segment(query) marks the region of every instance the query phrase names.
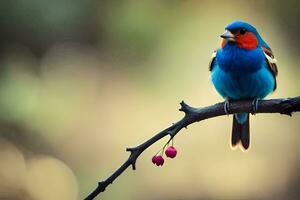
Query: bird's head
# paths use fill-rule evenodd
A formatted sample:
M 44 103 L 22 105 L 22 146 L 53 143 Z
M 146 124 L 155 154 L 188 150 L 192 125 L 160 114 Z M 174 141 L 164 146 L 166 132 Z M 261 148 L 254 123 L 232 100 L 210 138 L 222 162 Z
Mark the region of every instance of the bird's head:
M 261 38 L 256 29 L 256 28 L 248 23 L 241 21 L 234 21 L 225 27 L 225 32 L 220 36 L 224 39 L 222 39 L 222 45 L 221 43 L 222 49 L 226 44 L 231 43 L 235 44 L 240 48 L 249 50 L 257 48 L 260 44 L 261 46 L 264 42 Z

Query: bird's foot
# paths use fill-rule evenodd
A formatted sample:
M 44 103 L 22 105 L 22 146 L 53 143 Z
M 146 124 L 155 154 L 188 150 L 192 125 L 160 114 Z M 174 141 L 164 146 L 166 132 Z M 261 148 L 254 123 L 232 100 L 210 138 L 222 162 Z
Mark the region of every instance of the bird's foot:
M 229 115 L 230 113 L 229 114 L 230 110 L 230 104 L 229 99 L 226 99 L 224 103 L 224 111 L 226 115 Z
M 252 110 L 251 114 L 254 115 L 255 115 L 258 109 L 258 104 L 260 99 L 259 98 L 255 98 L 252 102 Z

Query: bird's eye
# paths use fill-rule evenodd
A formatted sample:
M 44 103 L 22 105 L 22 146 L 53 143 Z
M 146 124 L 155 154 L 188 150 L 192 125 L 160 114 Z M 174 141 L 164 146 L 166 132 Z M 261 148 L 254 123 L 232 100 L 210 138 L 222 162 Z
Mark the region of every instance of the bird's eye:
M 243 35 L 247 32 L 246 31 L 245 29 L 240 29 L 240 34 Z

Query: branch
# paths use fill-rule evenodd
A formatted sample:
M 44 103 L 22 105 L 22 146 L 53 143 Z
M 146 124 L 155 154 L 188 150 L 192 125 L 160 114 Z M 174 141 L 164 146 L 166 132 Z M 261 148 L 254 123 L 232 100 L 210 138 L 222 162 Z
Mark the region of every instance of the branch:
M 167 128 L 158 133 L 143 143 L 135 147 L 131 148 L 128 148 L 125 150 L 130 152 L 129 158 L 110 176 L 106 180 L 99 182 L 97 188 L 90 193 L 84 200 L 93 200 L 96 196 L 105 191 L 106 187 L 110 184 L 130 166 L 131 166 L 134 171 L 136 168 L 136 161 L 137 159 L 143 151 L 162 138 L 168 135 L 172 138 L 182 129 L 193 123 L 203 120 L 219 116 L 226 115 L 224 108 L 224 102 L 220 103 L 210 106 L 202 108 L 194 108 L 188 105 L 183 101 L 180 103 L 181 107 L 179 110 L 185 113 L 184 117 L 179 121 Z M 276 99 L 264 100 L 260 100 L 258 103 L 258 108 L 255 113 L 278 113 L 287 115 L 292 116 L 293 112 L 300 112 L 300 96 L 293 98 Z M 229 114 L 242 113 L 251 113 L 253 108 L 252 101 L 248 100 L 243 101 L 238 101 L 230 102 L 230 107 Z

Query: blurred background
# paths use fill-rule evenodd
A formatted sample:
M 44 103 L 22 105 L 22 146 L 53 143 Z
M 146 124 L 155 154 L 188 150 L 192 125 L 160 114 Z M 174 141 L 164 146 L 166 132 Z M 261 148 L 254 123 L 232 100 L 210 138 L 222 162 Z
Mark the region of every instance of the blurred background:
M 255 25 L 274 51 L 279 66 L 278 89 L 268 98 L 292 97 L 300 94 L 299 82 L 300 64 L 299 53 L 300 15 L 299 10 L 300 2 L 296 0 L 274 1 L 259 0 L 243 1 L 150 0 L 121 0 L 117 1 L 101 0 L 13 0 L 0 2 L 0 200 L 81 200 L 96 186 L 98 181 L 110 175 L 129 156 L 124 148 L 136 146 L 183 116 L 178 110 L 180 101 L 184 100 L 191 105 L 198 107 L 206 106 L 222 101 L 210 82 L 208 67 L 212 51 L 220 46 L 220 35 L 224 30 L 225 25 L 236 19 L 247 21 Z M 178 154 L 175 160 L 167 160 L 163 167 L 156 167 L 151 162 L 151 158 L 167 140 L 160 141 L 144 152 L 137 162 L 137 171 L 128 170 L 115 181 L 99 199 L 149 200 L 244 199 L 300 199 L 300 150 L 299 146 L 300 114 L 294 114 L 292 118 L 276 114 L 261 114 L 251 117 L 251 130 L 252 144 L 249 152 L 233 151 L 230 147 L 231 117 L 224 116 L 197 123 L 182 131 L 174 138 Z

